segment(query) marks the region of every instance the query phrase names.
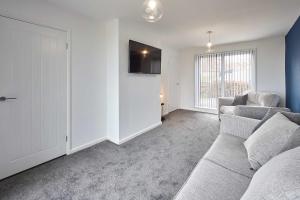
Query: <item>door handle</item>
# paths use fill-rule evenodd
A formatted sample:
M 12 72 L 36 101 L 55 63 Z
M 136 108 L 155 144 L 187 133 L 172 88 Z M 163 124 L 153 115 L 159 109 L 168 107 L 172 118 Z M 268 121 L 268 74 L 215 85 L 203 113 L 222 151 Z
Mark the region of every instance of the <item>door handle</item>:
M 8 100 L 14 100 L 18 98 L 11 98 L 2 96 L 1 98 L 0 96 L 0 102 L 2 102 Z

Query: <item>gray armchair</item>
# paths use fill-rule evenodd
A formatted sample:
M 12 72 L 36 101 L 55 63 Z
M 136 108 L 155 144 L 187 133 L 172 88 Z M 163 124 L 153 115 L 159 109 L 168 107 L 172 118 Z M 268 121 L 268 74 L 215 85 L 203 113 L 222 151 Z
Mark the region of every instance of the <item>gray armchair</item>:
M 280 104 L 280 96 L 276 94 L 269 93 L 255 92 L 250 92 L 243 96 L 231 97 L 223 97 L 219 98 L 218 105 L 218 109 L 219 117 L 220 119 L 220 114 L 226 114 L 235 115 L 256 119 L 261 119 L 263 118 L 270 107 L 278 107 Z M 238 98 L 243 98 L 242 102 L 241 104 L 241 99 L 236 99 Z

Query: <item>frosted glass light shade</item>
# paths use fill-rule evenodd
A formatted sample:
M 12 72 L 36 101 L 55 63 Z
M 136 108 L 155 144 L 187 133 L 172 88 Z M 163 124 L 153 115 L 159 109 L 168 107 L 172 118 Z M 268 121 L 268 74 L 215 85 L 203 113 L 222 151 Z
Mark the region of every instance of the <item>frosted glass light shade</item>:
M 149 22 L 156 22 L 160 20 L 162 18 L 163 14 L 163 10 L 162 5 L 160 1 L 161 0 L 145 0 L 143 6 L 143 13 L 142 15 L 145 20 Z
M 207 45 L 208 48 L 211 48 L 212 47 L 212 43 L 210 42 L 208 42 Z

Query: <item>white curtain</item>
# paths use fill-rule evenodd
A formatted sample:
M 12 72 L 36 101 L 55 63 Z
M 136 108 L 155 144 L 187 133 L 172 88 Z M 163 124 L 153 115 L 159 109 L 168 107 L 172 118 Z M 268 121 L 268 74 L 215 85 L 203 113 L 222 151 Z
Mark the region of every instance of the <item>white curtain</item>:
M 255 68 L 256 50 L 240 50 L 238 51 L 225 52 L 217 53 L 213 53 L 202 55 L 197 55 L 195 59 L 195 107 L 198 108 L 217 109 L 217 98 L 222 96 L 229 97 L 241 94 L 247 90 L 254 89 L 255 81 Z

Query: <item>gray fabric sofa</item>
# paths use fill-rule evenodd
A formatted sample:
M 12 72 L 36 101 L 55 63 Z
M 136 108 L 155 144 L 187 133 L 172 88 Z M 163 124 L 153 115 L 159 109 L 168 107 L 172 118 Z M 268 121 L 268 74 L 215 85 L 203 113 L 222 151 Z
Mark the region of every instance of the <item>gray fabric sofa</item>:
M 273 108 L 268 111 L 265 117 L 261 120 L 226 114 L 221 115 L 220 134 L 209 150 L 199 162 L 192 172 L 188 179 L 174 198 L 174 200 L 255 200 L 268 199 L 277 200 L 300 199 L 300 170 L 299 166 L 300 160 L 300 127 L 296 130 L 295 134 L 291 137 L 292 145 L 285 151 L 272 158 L 257 171 L 252 170 L 248 157 L 247 151 L 243 143 L 252 135 L 253 131 L 267 118 L 273 116 L 277 113 L 280 112 L 292 122 L 300 125 L 300 118 L 299 113 L 283 112 L 277 108 Z
M 255 127 L 259 124 L 260 120 L 231 115 L 222 115 L 221 118 L 220 134 L 210 149 L 197 165 L 184 185 L 174 199 L 179 200 L 236 200 L 240 199 L 245 192 L 255 172 L 252 170 L 247 158 L 247 153 L 243 143 L 251 134 Z
M 280 96 L 276 94 L 271 93 L 255 92 L 251 92 L 247 93 L 245 105 L 233 105 L 234 103 L 235 97 L 222 97 L 218 99 L 218 108 L 219 118 L 221 114 L 227 114 L 243 116 L 251 118 L 257 118 L 255 117 L 261 118 L 263 117 L 270 107 L 278 107 L 280 104 Z

